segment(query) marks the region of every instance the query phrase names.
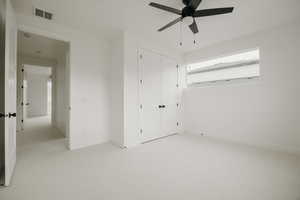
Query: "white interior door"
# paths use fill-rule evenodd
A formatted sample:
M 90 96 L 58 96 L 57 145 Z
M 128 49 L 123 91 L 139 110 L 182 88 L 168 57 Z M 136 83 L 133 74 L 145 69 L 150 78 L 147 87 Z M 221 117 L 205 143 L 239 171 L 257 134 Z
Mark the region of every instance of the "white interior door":
M 163 57 L 162 58 L 161 66 L 162 68 L 162 102 L 165 107 L 161 109 L 162 115 L 162 132 L 163 136 L 173 134 L 178 132 L 179 121 L 178 119 L 179 99 L 178 76 L 178 66 L 176 62 L 170 59 Z
M 5 182 L 5 114 L 6 116 L 5 109 L 5 58 L 5 41 L 5 32 L 6 34 L 5 20 L 6 16 L 5 11 L 6 11 L 5 6 L 5 0 L 0 0 L 0 138 L 0 183 L 2 186 Z
M 142 142 L 143 142 L 155 139 L 161 136 L 161 114 L 160 110 L 159 105 L 161 105 L 161 81 L 162 77 L 160 61 L 160 57 L 156 54 L 149 51 L 140 50 L 140 64 L 139 62 L 140 70 L 140 100 L 141 104 L 140 110 L 141 128 Z
M 0 76 L 5 79 L 4 83 L 5 89 L 4 96 L 5 114 L 8 115 L 4 118 L 5 120 L 5 183 L 3 183 L 7 186 L 9 185 L 14 169 L 16 161 L 16 109 L 17 111 L 16 104 L 17 101 L 16 96 L 17 92 L 16 85 L 16 80 L 17 72 L 16 68 L 17 64 L 17 31 L 14 13 L 9 1 L 5 1 L 7 2 L 6 9 L 6 28 L 5 51 L 5 73 Z

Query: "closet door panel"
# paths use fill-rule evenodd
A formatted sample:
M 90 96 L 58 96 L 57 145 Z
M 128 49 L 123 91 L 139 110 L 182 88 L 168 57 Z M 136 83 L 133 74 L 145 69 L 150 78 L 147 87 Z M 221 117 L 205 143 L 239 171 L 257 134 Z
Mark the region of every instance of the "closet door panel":
M 178 108 L 177 104 L 179 101 L 179 90 L 177 86 L 178 86 L 178 72 L 177 63 L 174 61 L 163 57 L 161 62 L 162 70 L 162 101 L 164 106 L 165 104 L 165 109 L 161 109 L 162 113 L 162 133 L 164 136 L 176 133 L 178 132 Z
M 159 105 L 161 105 L 161 92 L 162 94 L 161 87 L 162 77 L 160 56 L 156 54 L 149 51 L 141 50 L 140 53 L 140 75 L 141 81 L 140 85 L 141 85 L 140 89 L 141 111 L 140 110 L 141 118 L 140 116 L 141 122 L 141 126 L 142 132 L 141 130 L 142 142 L 143 142 L 155 139 L 161 136 L 161 115 Z

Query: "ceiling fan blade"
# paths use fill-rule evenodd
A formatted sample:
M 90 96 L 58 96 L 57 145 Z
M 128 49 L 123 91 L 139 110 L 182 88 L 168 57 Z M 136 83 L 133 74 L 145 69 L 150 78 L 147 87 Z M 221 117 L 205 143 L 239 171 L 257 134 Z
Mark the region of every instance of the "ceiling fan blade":
M 149 5 L 156 8 L 169 12 L 174 13 L 180 15 L 182 14 L 182 11 L 177 9 L 173 8 L 163 5 L 152 2 L 149 4 Z
M 219 15 L 223 14 L 232 13 L 234 8 L 235 7 L 226 7 L 224 8 L 217 8 L 201 10 L 197 10 L 194 14 L 193 17 L 203 17 L 208 16 Z
M 171 22 L 166 25 L 158 30 L 160 32 L 172 26 L 181 21 L 182 21 L 182 17 L 178 18 Z
M 197 9 L 200 4 L 202 0 L 191 0 L 189 4 L 189 6 L 193 8 L 193 9 Z
M 189 27 L 194 34 L 198 33 L 199 32 L 197 24 L 195 20 L 196 19 L 193 19 L 193 23 L 190 25 L 189 26 Z

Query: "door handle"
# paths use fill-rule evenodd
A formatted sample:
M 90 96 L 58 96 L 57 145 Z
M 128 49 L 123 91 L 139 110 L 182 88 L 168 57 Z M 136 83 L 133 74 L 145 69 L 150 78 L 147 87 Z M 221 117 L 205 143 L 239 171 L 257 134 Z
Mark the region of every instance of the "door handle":
M 12 113 L 6 114 L 0 113 L 0 118 L 3 118 L 8 117 L 9 118 L 16 117 L 16 113 Z
M 0 118 L 4 118 L 9 116 L 8 115 L 1 113 L 0 114 Z
M 157 107 L 161 108 L 165 108 L 167 106 L 164 105 L 160 105 Z
M 24 104 L 27 106 L 28 106 L 31 104 L 29 103 Z
M 8 116 L 9 118 L 16 117 L 16 113 L 9 113 Z

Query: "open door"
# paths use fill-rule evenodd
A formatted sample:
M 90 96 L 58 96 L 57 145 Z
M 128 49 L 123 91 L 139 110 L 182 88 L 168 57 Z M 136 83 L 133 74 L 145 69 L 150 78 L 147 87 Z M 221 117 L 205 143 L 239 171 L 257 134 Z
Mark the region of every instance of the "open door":
M 4 100 L 5 88 L 4 82 L 5 84 L 5 75 L 4 77 L 5 71 L 5 29 L 5 21 L 6 15 L 5 2 L 4 0 L 0 0 L 0 52 L 0 102 L 0 152 L 0 184 L 4 186 L 5 179 L 5 175 L 4 177 L 5 171 L 5 141 L 5 104 Z
M 0 125 L 2 140 L 2 153 L 1 160 L 3 161 L 2 166 L 2 185 L 8 186 L 10 182 L 14 169 L 16 161 L 16 67 L 17 34 L 17 30 L 14 13 L 9 0 L 0 0 L 1 16 L 1 54 L 0 80 L 1 84 L 0 85 L 0 110 L 1 116 L 0 121 Z

